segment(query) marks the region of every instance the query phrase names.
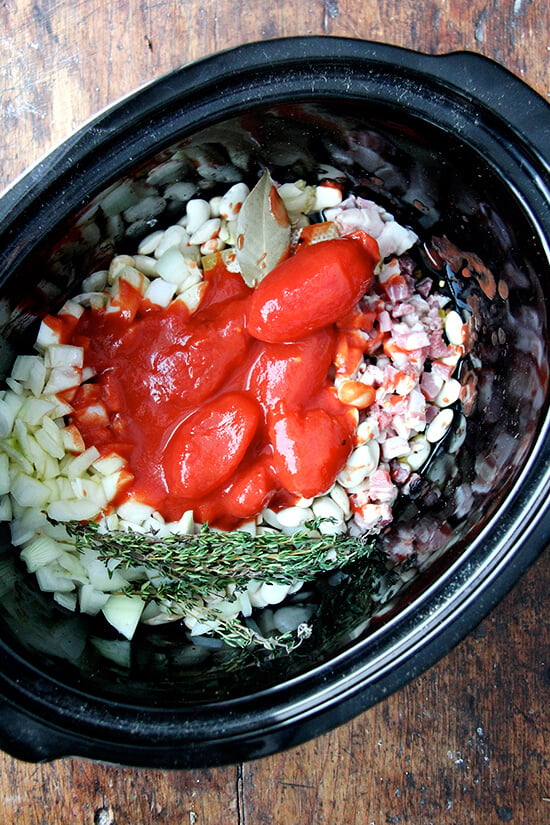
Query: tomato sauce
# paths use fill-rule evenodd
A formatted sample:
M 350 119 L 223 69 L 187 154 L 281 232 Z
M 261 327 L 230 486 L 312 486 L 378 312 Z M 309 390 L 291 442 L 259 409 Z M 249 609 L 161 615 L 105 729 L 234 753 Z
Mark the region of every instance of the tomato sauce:
M 323 492 L 332 484 L 354 446 L 357 411 L 339 401 L 330 377 L 338 340 L 337 321 L 350 311 L 371 283 L 378 258 L 376 243 L 366 236 L 362 239 L 325 241 L 299 251 L 270 273 L 254 291 L 246 286 L 239 274 L 229 272 L 221 259 L 204 273 L 206 288 L 199 308 L 191 315 L 183 302 L 175 300 L 166 308 L 157 307 L 136 294 L 124 296 L 131 311 L 86 310 L 70 335 L 70 342 L 85 347 L 85 365 L 96 369 L 94 382 L 82 385 L 72 400 L 72 422 L 78 427 L 87 446 L 96 445 L 102 454 L 119 453 L 128 460 L 128 479 L 113 503 L 114 507 L 130 498 L 149 503 L 168 520 L 179 519 L 185 510 L 193 509 L 195 520 L 230 529 L 268 506 L 276 509 Z

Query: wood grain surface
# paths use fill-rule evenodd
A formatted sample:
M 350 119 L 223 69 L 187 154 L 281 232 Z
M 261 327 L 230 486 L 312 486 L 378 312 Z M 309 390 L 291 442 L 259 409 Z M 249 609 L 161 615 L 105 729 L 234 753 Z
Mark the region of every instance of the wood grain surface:
M 0 824 L 43 825 L 150 825 L 401 825 L 496 825 L 506 821 L 522 825 L 546 825 L 550 822 L 549 721 L 550 676 L 548 602 L 550 555 L 547 551 L 497 609 L 465 640 L 431 670 L 382 703 L 341 728 L 293 750 L 255 762 L 213 770 L 165 772 L 122 768 L 72 758 L 35 766 L 0 755 Z M 0 189 L 101 108 L 167 70 L 219 50 L 257 39 L 299 34 L 345 35 L 387 42 L 433 53 L 469 49 L 497 59 L 547 98 L 550 92 L 550 17 L 546 0 L 308 0 L 178 0 L 4 0 L 0 5 Z

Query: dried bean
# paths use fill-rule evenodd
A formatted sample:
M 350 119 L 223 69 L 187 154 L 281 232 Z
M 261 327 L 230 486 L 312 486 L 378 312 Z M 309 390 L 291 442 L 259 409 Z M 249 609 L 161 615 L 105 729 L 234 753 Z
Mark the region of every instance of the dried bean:
M 189 243 L 192 245 L 201 245 L 210 240 L 218 236 L 221 226 L 221 220 L 218 218 L 210 218 L 199 226 L 194 232 L 190 233 Z
M 439 407 L 448 407 L 457 401 L 459 397 L 461 389 L 461 385 L 459 381 L 453 378 L 452 378 L 445 382 L 434 400 L 434 404 Z
M 466 327 L 462 319 L 456 310 L 451 310 L 447 315 L 445 319 L 445 333 L 450 343 L 456 345 L 461 345 L 464 343 L 466 335 Z
M 378 442 L 371 440 L 357 447 L 350 456 L 345 466 L 338 476 L 338 482 L 345 488 L 350 488 L 355 487 L 376 469 L 379 463 L 380 449 Z
M 231 220 L 236 218 L 244 202 L 250 191 L 248 186 L 243 183 L 237 183 L 226 192 L 221 200 L 219 213 L 222 218 Z
M 144 238 L 138 245 L 138 254 L 143 255 L 150 255 L 154 253 L 164 234 L 163 230 L 157 230 Z
M 436 443 L 441 440 L 448 430 L 453 420 L 454 414 L 453 410 L 449 408 L 445 408 L 440 411 L 429 425 L 426 431 L 426 440 L 431 443 Z
M 176 224 L 165 230 L 154 252 L 155 257 L 159 258 L 169 249 L 175 247 L 181 249 L 182 247 L 186 247 L 189 241 L 189 236 L 185 228 L 180 225 Z
M 210 208 L 208 202 L 203 199 L 193 199 L 187 202 L 185 228 L 190 236 L 200 228 L 210 217 Z

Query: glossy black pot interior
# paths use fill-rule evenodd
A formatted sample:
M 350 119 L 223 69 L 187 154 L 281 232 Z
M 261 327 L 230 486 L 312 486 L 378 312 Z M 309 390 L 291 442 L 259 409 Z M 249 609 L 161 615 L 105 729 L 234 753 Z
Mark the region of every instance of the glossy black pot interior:
M 40 315 L 59 306 L 80 280 L 116 252 L 133 248 L 138 237 L 181 216 L 174 204 L 137 226 L 110 220 L 109 198 L 115 186 L 152 178 L 160 194 L 166 184 L 157 168 L 178 153 L 196 160 L 193 174 L 200 175 L 199 157 L 217 158 L 211 193 L 241 178 L 252 182 L 265 164 L 280 181 L 312 176 L 323 163 L 345 172 L 349 186 L 380 202 L 427 239 L 445 236 L 461 249 L 477 253 L 494 276 L 497 291 L 489 296 L 461 262 L 443 268 L 438 276 L 477 312 L 478 339 L 471 370 L 478 387 L 478 400 L 468 419 L 466 441 L 457 453 L 448 453 L 445 443 L 425 475 L 423 487 L 399 516 L 414 524 L 427 515 L 443 526 L 446 543 L 434 554 L 418 540 L 419 558 L 428 558 L 386 617 L 369 622 L 361 607 L 352 615 L 336 600 L 322 636 L 315 635 L 291 655 L 256 661 L 224 651 L 206 652 L 198 662 L 190 659 L 179 628 L 141 630 L 132 645 L 83 617 L 66 612 L 41 593 L 18 565 L 5 528 L 0 618 L 0 745 L 19 757 L 36 760 L 72 754 L 136 765 L 196 767 L 249 759 L 294 745 L 350 718 L 400 686 L 439 657 L 479 621 L 544 547 L 550 534 L 547 501 L 549 486 L 547 304 L 550 287 L 548 162 L 550 158 L 550 109 L 537 95 L 499 66 L 471 54 L 429 57 L 386 46 L 329 38 L 302 38 L 247 46 L 183 68 L 137 93 L 94 121 L 16 184 L 0 202 L 0 262 L 3 315 L 2 372 L 7 373 L 16 351 L 30 344 Z M 104 657 L 90 637 L 107 639 L 115 655 Z

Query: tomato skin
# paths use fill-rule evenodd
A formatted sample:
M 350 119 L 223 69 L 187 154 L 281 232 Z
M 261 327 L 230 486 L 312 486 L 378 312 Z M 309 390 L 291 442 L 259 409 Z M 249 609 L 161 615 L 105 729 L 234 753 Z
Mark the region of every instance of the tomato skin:
M 191 415 L 175 430 L 166 447 L 163 458 L 163 467 L 170 492 L 178 496 L 198 498 L 211 492 L 228 480 L 238 467 L 253 439 L 261 417 L 261 409 L 253 399 L 243 393 L 231 392 L 217 397 Z
M 359 238 L 322 241 L 307 247 L 277 266 L 257 286 L 251 298 L 247 329 L 252 336 L 260 340 L 273 343 L 296 341 L 315 331 L 332 324 L 352 309 L 369 287 L 373 279 L 374 269 L 379 259 L 378 248 L 374 239 L 369 249 Z
M 347 420 L 344 416 L 336 417 L 318 407 L 301 414 L 290 410 L 286 415 L 274 417 L 270 428 L 274 452 L 273 461 L 277 476 L 285 489 L 297 495 L 307 498 L 321 494 L 329 488 L 351 452 L 353 445 L 352 431 Z

